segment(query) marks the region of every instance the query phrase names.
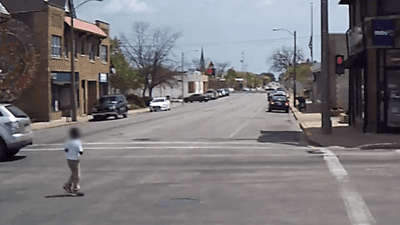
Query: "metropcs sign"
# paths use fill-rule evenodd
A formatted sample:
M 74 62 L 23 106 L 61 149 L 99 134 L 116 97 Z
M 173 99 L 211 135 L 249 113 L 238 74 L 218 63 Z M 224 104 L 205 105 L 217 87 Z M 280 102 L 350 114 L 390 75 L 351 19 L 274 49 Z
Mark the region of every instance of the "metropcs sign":
M 383 36 L 394 36 L 394 30 L 391 30 L 387 31 L 374 31 L 374 35 Z
M 390 46 L 394 46 L 395 44 L 395 29 L 394 24 L 392 20 L 373 20 L 373 41 L 372 45 Z

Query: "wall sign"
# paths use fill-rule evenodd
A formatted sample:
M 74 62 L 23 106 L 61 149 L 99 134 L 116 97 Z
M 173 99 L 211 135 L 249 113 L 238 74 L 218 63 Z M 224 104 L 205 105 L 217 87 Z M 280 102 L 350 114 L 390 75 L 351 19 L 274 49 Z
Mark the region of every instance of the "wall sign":
M 108 78 L 106 73 L 100 73 L 99 76 L 99 82 L 102 83 L 107 83 L 108 81 L 108 79 L 106 78 Z
M 373 41 L 372 45 L 390 46 L 394 46 L 395 42 L 395 28 L 394 24 L 392 20 L 373 20 Z

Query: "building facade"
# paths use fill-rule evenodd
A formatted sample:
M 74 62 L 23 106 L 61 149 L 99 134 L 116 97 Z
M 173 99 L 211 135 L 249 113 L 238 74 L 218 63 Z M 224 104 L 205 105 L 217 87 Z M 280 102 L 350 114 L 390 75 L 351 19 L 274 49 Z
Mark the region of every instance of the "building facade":
M 35 0 L 39 4 L 34 5 L 34 9 L 25 9 L 28 5 L 17 2 L 22 0 L 2 0 L 3 5 L 8 9 L 12 17 L 26 24 L 34 33 L 38 43 L 37 47 L 40 53 L 33 83 L 14 103 L 28 114 L 35 121 L 47 121 L 59 119 L 63 116 L 70 116 L 71 64 L 71 59 L 75 59 L 75 67 L 77 112 L 78 116 L 90 114 L 90 110 L 97 101 L 99 97 L 108 93 L 109 60 L 109 24 L 98 20 L 94 24 L 74 18 L 74 41 L 75 53 L 72 57 L 70 40 L 71 34 L 71 17 L 69 16 L 67 0 L 51 0 L 47 1 Z M 26 7 L 22 9 L 19 4 Z
M 209 77 L 206 75 L 198 71 L 189 71 L 184 74 L 183 79 L 183 97 L 187 97 L 193 94 L 201 94 L 206 92 L 208 88 L 209 84 Z M 169 85 L 163 84 L 159 85 L 154 88 L 152 93 L 153 97 L 169 96 L 175 99 L 182 97 L 182 83 L 178 83 L 175 85 Z M 181 75 L 176 75 L 176 80 L 181 80 Z M 139 95 L 140 90 L 134 93 Z
M 349 111 L 350 109 L 349 121 L 351 125 L 365 132 L 381 133 L 385 132 L 396 133 L 400 131 L 400 35 L 398 31 L 400 27 L 400 5 L 397 0 L 341 0 L 339 4 L 345 4 L 349 5 L 349 11 L 350 27 L 346 33 L 347 43 L 347 52 L 348 58 L 345 62 L 345 66 L 349 69 Z

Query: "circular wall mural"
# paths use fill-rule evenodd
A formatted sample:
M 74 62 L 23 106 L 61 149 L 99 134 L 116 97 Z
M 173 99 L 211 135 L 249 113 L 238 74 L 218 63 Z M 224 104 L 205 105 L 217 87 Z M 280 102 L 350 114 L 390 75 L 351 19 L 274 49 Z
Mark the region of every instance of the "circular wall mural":
M 37 46 L 36 37 L 29 27 L 21 21 L 14 19 L 10 19 L 6 22 L 0 24 L 0 100 L 10 102 L 18 98 L 26 88 L 30 86 L 34 78 L 38 56 L 35 51 Z

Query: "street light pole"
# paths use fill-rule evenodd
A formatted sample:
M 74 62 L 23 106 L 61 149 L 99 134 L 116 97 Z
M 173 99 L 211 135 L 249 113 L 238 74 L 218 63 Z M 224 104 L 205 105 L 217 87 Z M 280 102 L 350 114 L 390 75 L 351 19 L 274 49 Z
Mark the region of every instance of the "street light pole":
M 293 104 L 295 109 L 296 105 L 296 55 L 297 57 L 296 52 L 296 31 L 294 31 L 294 60 L 293 58 L 294 62 L 293 63 L 294 67 L 293 72 L 294 70 L 294 77 L 293 75 L 294 79 L 294 99 Z
M 76 109 L 77 111 L 76 98 L 76 87 L 75 66 L 74 64 L 75 60 L 75 55 L 74 34 L 74 18 L 76 18 L 75 11 L 77 8 L 90 1 L 95 1 L 93 0 L 87 0 L 80 4 L 76 7 L 73 7 L 73 5 L 70 1 L 70 11 L 71 25 L 70 29 L 71 33 L 70 35 L 71 41 L 70 39 L 71 53 L 70 59 L 71 61 L 71 73 L 70 77 L 71 83 L 70 105 L 71 113 L 71 118 L 72 122 L 76 122 L 77 120 L 77 114 Z M 101 0 L 95 0 L 98 1 L 103 1 Z M 79 77 L 78 80 L 79 82 Z
M 273 31 L 283 30 L 288 32 L 294 36 L 294 50 L 293 67 L 293 73 L 294 71 L 293 80 L 294 84 L 293 85 L 293 98 L 294 96 L 293 104 L 295 108 L 296 106 L 296 60 L 297 56 L 296 51 L 296 31 L 293 32 L 295 33 L 290 32 L 289 30 L 277 28 L 274 28 Z

